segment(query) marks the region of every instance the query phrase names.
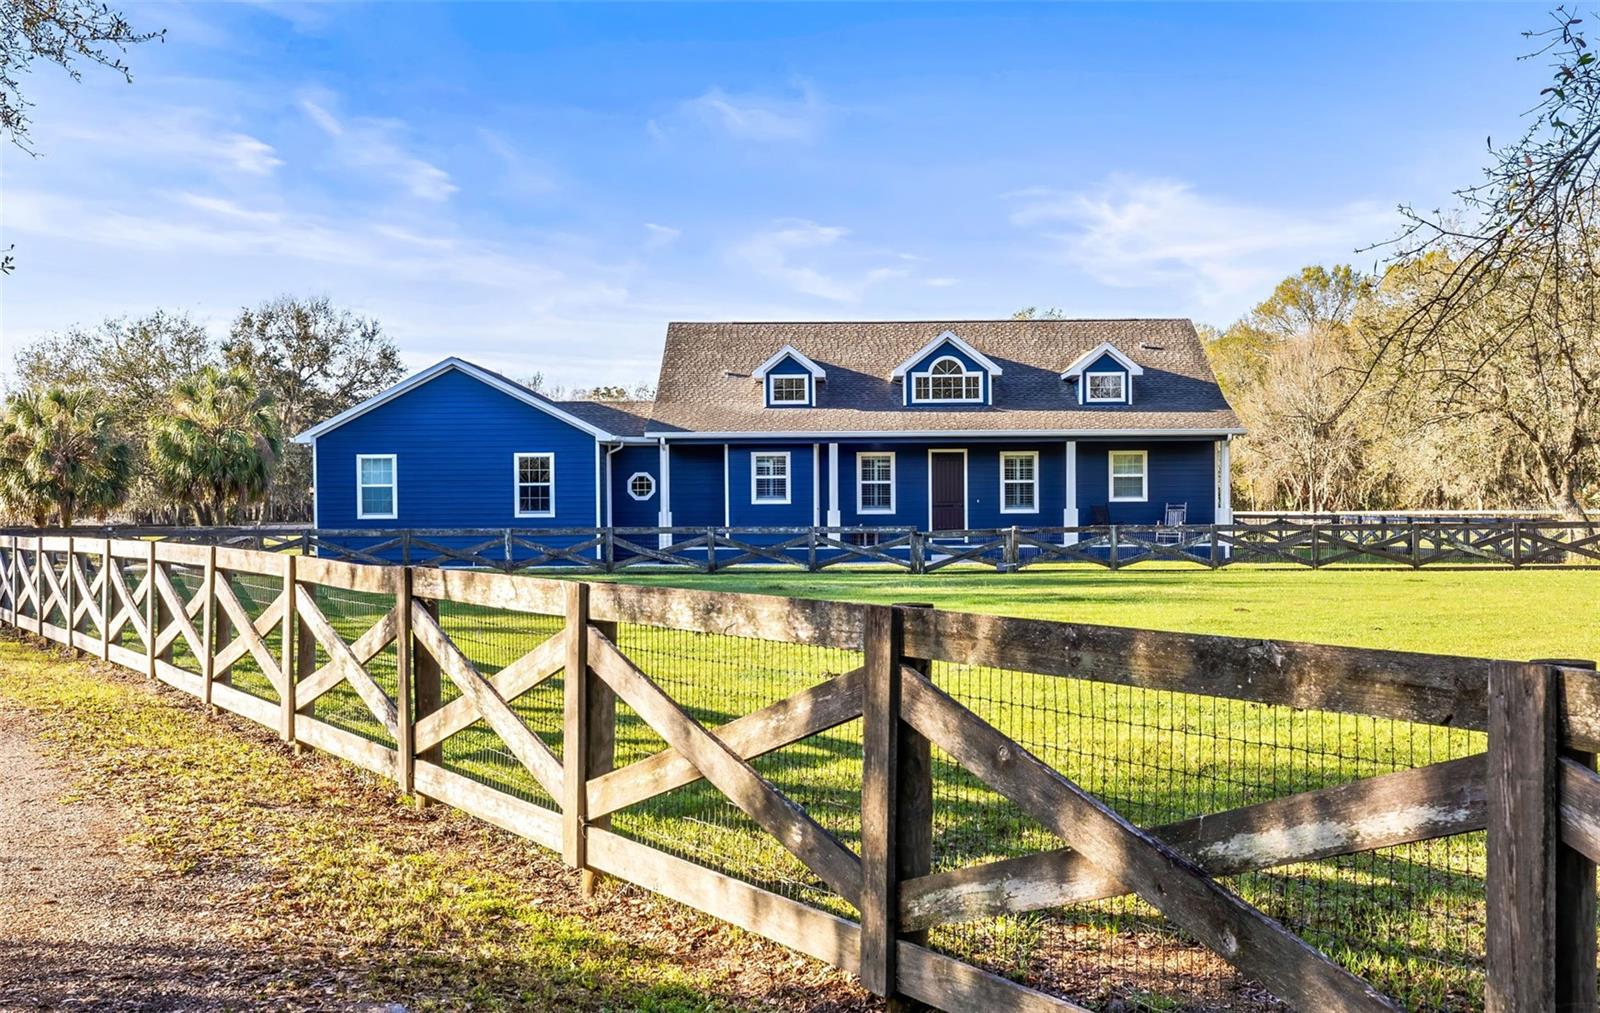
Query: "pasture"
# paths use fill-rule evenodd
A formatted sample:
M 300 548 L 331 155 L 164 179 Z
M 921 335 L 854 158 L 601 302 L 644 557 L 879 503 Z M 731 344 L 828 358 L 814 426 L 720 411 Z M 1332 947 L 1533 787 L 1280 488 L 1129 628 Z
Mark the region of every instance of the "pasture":
M 1117 573 L 1069 567 L 1015 575 L 971 571 L 919 576 L 869 571 L 823 574 L 746 571 L 714 575 L 630 574 L 629 582 L 873 602 L 926 601 L 950 609 L 1194 632 L 1484 656 L 1597 656 L 1600 640 L 1589 621 L 1600 598 L 1600 574 L 1581 571 L 1356 571 L 1144 569 Z M 1480 752 L 1480 733 L 939 662 L 935 682 L 1017 741 L 1140 825 L 1157 825 Z M 1472 834 L 1234 877 L 1239 893 L 1359 973 L 1418 1008 L 1470 1008 L 1481 1002 L 1483 936 L 1483 835 Z M 1124 897 L 1052 912 L 981 920 L 935 929 L 933 944 L 998 971 L 1096 1003 L 1120 1002 L 1153 1007 L 1227 1004 L 1255 1008 L 1242 981 L 1141 903 Z M 745 715 L 861 663 L 855 652 L 624 625 L 618 646 L 708 727 Z M 711 786 L 701 781 L 616 813 L 612 826 L 627 836 L 808 903 L 848 915 L 850 909 Z M 1051 835 L 954 764 L 935 755 L 936 871 L 1051 848 Z M 861 722 L 854 721 L 755 761 L 758 770 L 849 846 L 860 846 Z M 484 672 L 496 671 L 560 629 L 562 620 L 444 602 L 440 624 Z M 443 763 L 459 773 L 546 807 L 556 806 L 481 722 L 445 743 Z M 322 588 L 317 601 L 349 640 L 361 634 L 388 606 L 381 598 Z M 563 688 L 559 676 L 518 699 L 514 708 L 535 732 L 559 749 Z M 316 703 L 316 716 L 364 736 L 386 740 L 357 696 L 344 685 Z M 617 728 L 617 764 L 644 759 L 665 743 L 624 707 Z M 393 654 L 385 652 L 369 666 L 380 685 L 393 692 Z M 248 663 L 235 671 L 234 684 L 271 699 L 270 685 L 252 680 Z

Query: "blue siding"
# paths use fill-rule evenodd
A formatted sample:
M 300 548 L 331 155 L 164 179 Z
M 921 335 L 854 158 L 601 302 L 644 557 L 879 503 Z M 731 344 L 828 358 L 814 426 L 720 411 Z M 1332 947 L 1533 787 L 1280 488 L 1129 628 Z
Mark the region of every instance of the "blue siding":
M 317 522 L 324 528 L 573 527 L 594 525 L 596 513 L 596 441 L 591 435 L 453 369 L 321 436 L 316 447 Z M 555 517 L 519 518 L 514 515 L 513 455 L 522 452 L 555 453 Z M 358 520 L 356 505 L 356 456 L 360 454 L 396 454 L 398 517 L 381 520 Z
M 924 403 L 913 404 L 911 400 L 912 392 L 912 374 L 926 371 L 935 360 L 947 356 L 954 358 L 962 363 L 964 369 L 970 372 L 977 372 L 981 374 L 981 387 L 983 403 L 988 404 L 992 402 L 992 379 L 981 364 L 946 339 L 909 368 L 902 383 L 902 403 L 914 408 L 921 407 Z
M 809 526 L 813 519 L 813 444 L 730 445 L 728 460 L 731 526 Z M 762 453 L 788 453 L 790 461 L 790 498 L 787 504 L 753 503 L 751 472 L 753 454 Z
M 613 509 L 613 523 L 618 527 L 657 527 L 661 501 L 659 467 L 659 449 L 655 446 L 626 446 L 612 455 Z M 639 472 L 647 473 L 656 480 L 656 490 L 647 501 L 636 500 L 627 492 L 630 477 Z
M 1080 441 L 1078 447 L 1078 501 L 1080 524 L 1093 523 L 1093 507 L 1106 507 L 1110 523 L 1153 524 L 1162 521 L 1165 503 L 1187 503 L 1187 522 L 1195 524 L 1211 524 L 1215 515 L 1215 465 L 1213 441 Z M 1109 494 L 1108 455 L 1110 450 L 1146 450 L 1148 454 L 1147 503 L 1111 502 Z
M 723 450 L 721 444 L 672 444 L 670 450 L 670 467 L 671 501 L 673 526 L 722 526 L 724 522 L 723 477 Z
M 967 477 L 967 525 L 972 528 L 1060 526 L 1065 502 L 1065 441 L 1044 442 L 1000 442 L 965 445 Z M 843 525 L 928 527 L 929 520 L 928 485 L 930 450 L 963 449 L 963 445 L 946 441 L 935 443 L 869 443 L 840 445 L 840 508 Z M 858 453 L 895 452 L 895 511 L 891 514 L 858 512 Z M 1038 453 L 1036 511 L 1006 512 L 1001 511 L 1000 454 L 1013 451 Z

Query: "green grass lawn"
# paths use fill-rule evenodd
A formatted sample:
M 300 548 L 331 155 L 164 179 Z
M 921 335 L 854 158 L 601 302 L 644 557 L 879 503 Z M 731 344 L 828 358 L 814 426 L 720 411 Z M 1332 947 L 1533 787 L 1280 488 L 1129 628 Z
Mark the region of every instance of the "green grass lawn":
M 1600 571 L 1190 569 L 1064 567 L 1007 575 L 971 570 L 916 576 L 884 571 L 628 574 L 629 582 L 876 602 L 923 601 L 951 609 L 1163 629 L 1510 658 L 1600 656 L 1594 617 L 1600 598 Z M 934 680 L 993 724 L 1134 821 L 1148 826 L 1482 751 L 1481 734 L 947 663 L 939 663 Z M 1230 881 L 1243 896 L 1415 1008 L 1466 1008 L 1481 1004 L 1483 844 L 1479 834 L 1241 876 Z M 1238 980 L 1137 902 L 1113 901 L 936 929 L 933 944 L 1097 1006 L 1117 1000 L 1155 1008 L 1240 1005 Z M 699 720 L 714 727 L 860 664 L 856 652 L 627 626 L 618 633 L 621 649 Z M 852 910 L 714 790 L 701 782 L 618 813 L 613 826 L 622 833 L 849 917 Z M 949 869 L 1059 846 L 1036 824 L 942 756 L 936 760 L 936 865 Z M 853 849 L 859 838 L 860 725 L 854 722 L 757 760 L 757 769 Z M 445 604 L 440 623 L 483 672 L 497 671 L 560 629 L 560 620 Z M 455 770 L 543 805 L 554 805 L 481 721 L 444 743 L 445 763 Z M 514 702 L 529 727 L 560 751 L 562 686 L 559 675 Z M 382 598 L 324 590 L 318 599 L 343 636 L 353 641 L 389 606 Z M 316 716 L 381 741 L 389 739 L 348 686 L 341 686 L 316 703 Z M 618 722 L 618 763 L 625 764 L 664 748 L 659 737 L 623 707 Z M 246 660 L 235 673 L 235 684 L 271 699 L 271 689 Z M 394 692 L 392 648 L 370 666 L 381 687 Z M 264 586 L 246 604 L 255 614 L 277 591 Z

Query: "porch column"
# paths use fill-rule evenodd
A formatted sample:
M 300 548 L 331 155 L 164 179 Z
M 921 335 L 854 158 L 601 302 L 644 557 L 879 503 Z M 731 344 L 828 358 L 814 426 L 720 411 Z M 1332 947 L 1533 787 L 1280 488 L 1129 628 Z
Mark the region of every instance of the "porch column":
M 1076 527 L 1079 523 L 1079 514 L 1077 502 L 1077 483 L 1076 479 L 1077 461 L 1077 441 L 1070 440 L 1065 442 L 1065 490 L 1063 520 L 1063 527 Z M 1063 537 L 1063 545 L 1075 544 L 1080 538 L 1075 532 L 1066 532 Z
M 829 474 L 828 491 L 828 506 L 826 527 L 839 527 L 841 523 L 841 516 L 839 506 L 839 469 L 838 465 L 839 447 L 838 443 L 829 443 L 828 448 L 828 470 Z
M 1216 441 L 1214 445 L 1216 466 L 1215 489 L 1215 507 L 1214 524 L 1232 524 L 1231 489 L 1231 437 Z
M 820 526 L 821 518 L 820 444 L 813 443 L 812 478 L 813 504 L 812 527 Z
M 658 515 L 658 526 L 663 528 L 672 527 L 670 471 L 670 447 L 666 441 L 662 440 L 659 445 L 659 487 L 660 503 Z M 658 535 L 658 547 L 665 549 L 671 546 L 671 536 L 664 532 Z

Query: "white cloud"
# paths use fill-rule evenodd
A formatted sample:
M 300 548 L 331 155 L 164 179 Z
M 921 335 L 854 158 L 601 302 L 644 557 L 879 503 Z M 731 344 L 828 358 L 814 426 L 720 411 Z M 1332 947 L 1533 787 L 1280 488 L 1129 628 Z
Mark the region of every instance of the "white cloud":
M 273 146 L 249 134 L 221 129 L 210 115 L 195 109 L 169 108 L 151 113 L 148 118 L 134 117 L 95 120 L 87 117 L 75 123 L 67 122 L 55 127 L 51 151 L 64 142 L 83 142 L 119 152 L 122 156 L 158 162 L 170 171 L 175 163 L 227 169 L 252 176 L 267 176 L 284 163 Z
M 810 87 L 802 84 L 798 100 L 751 95 L 735 96 L 716 86 L 678 106 L 678 114 L 685 119 L 721 130 L 736 138 L 766 142 L 809 142 L 817 137 L 825 124 L 827 108 Z M 661 127 L 654 120 L 647 126 L 654 136 L 661 136 Z
M 960 280 L 952 277 L 933 277 L 925 280 L 923 283 L 929 287 L 938 288 L 946 288 L 956 286 Z
M 1052 252 L 1100 283 L 1118 288 L 1178 287 L 1207 305 L 1230 304 L 1251 293 L 1265 291 L 1282 277 L 1308 263 L 1349 258 L 1357 247 L 1393 230 L 1392 212 L 1373 203 L 1354 203 L 1327 209 L 1292 212 L 1272 207 L 1220 199 L 1201 193 L 1189 184 L 1173 180 L 1114 177 L 1099 187 L 1074 190 L 1032 188 L 1005 195 L 1019 202 L 1010 219 L 1014 225 L 1037 232 L 1055 244 Z
M 647 235 L 644 245 L 645 250 L 657 250 L 673 244 L 681 235 L 681 230 L 671 227 L 647 221 L 644 225 Z
M 307 117 L 334 141 L 335 153 L 345 164 L 372 172 L 397 184 L 418 199 L 433 202 L 445 201 L 458 189 L 446 171 L 407 151 L 396 138 L 404 131 L 404 124 L 393 119 L 361 118 L 341 119 L 328 107 L 332 100 L 324 94 L 307 94 L 300 99 L 300 107 Z
M 735 258 L 763 276 L 782 283 L 796 292 L 836 302 L 854 303 L 859 301 L 870 287 L 888 280 L 906 277 L 910 272 L 905 267 L 868 266 L 873 261 L 882 259 L 881 255 L 849 253 L 836 258 L 853 262 L 847 272 L 836 267 L 825 271 L 818 261 L 836 249 L 840 241 L 849 235 L 848 229 L 797 219 L 777 221 L 773 228 L 749 238 L 733 250 Z

